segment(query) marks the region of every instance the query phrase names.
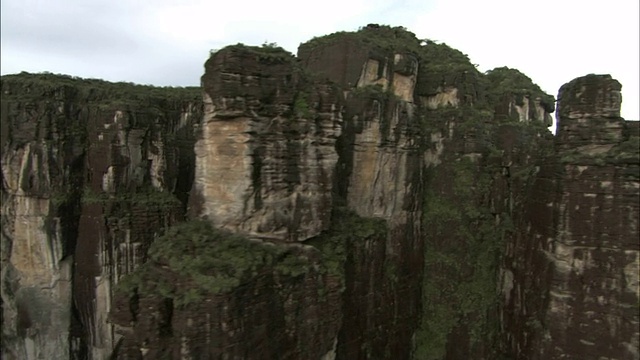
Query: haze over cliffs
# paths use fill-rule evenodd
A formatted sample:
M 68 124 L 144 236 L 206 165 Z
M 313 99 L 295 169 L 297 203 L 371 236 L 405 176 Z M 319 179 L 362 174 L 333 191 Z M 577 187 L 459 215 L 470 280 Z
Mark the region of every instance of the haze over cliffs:
M 43 74 L 22 74 L 1 77 L 2 183 L 2 357 L 10 359 L 639 359 L 638 300 L 640 163 L 638 123 L 620 119 L 621 85 L 608 75 L 586 75 L 561 87 L 557 102 L 519 71 L 503 67 L 481 74 L 464 54 L 443 44 L 418 39 L 404 28 L 370 25 L 357 32 L 332 34 L 301 44 L 296 57 L 275 46 L 252 47 L 239 44 L 220 49 L 207 60 L 201 88 L 155 88 Z M 554 110 L 559 127 L 555 138 L 548 130 Z

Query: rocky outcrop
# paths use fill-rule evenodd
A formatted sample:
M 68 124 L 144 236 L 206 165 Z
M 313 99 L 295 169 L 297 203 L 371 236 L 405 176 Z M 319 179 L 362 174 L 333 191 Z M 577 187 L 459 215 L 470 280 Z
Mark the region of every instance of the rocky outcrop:
M 545 336 L 539 358 L 580 358 L 639 359 L 639 320 L 638 308 L 639 296 L 638 279 L 640 234 L 638 228 L 640 178 L 639 173 L 639 122 L 627 122 L 620 118 L 621 85 L 609 76 L 589 75 L 565 84 L 559 91 L 557 148 L 561 167 L 558 198 L 554 205 L 558 216 L 555 236 L 548 242 L 546 250 L 552 265 L 549 289 L 549 303 L 544 317 Z
M 506 67 L 500 67 L 487 72 L 487 77 L 491 83 L 488 93 L 489 100 L 495 111 L 494 116 L 497 120 L 502 120 L 507 119 L 522 122 L 531 122 L 542 123 L 546 126 L 552 126 L 552 119 L 551 115 L 555 108 L 555 100 L 550 95 L 546 94 L 525 75 L 517 70 Z
M 2 77 L 2 358 L 179 359 L 237 358 L 250 359 L 473 359 L 638 358 L 638 242 L 638 127 L 619 118 L 620 84 L 606 76 L 586 76 L 563 86 L 559 96 L 557 137 L 547 130 L 556 101 L 519 71 L 503 67 L 481 74 L 464 54 L 443 44 L 418 39 L 404 28 L 370 25 L 356 32 L 331 34 L 302 44 L 296 57 L 275 46 L 254 47 L 237 44 L 212 53 L 205 66 L 201 89 L 162 89 L 46 75 L 21 75 Z
M 332 203 L 332 179 L 338 157 L 335 151 L 335 142 L 341 131 L 341 103 L 337 89 L 328 84 L 313 84 L 299 71 L 294 71 L 293 57 L 282 50 L 274 49 L 256 49 L 237 46 L 223 49 L 212 56 L 205 65 L 206 72 L 202 80 L 205 99 L 205 116 L 201 125 L 202 136 L 196 145 L 197 162 L 193 204 L 203 209 L 195 212 L 207 216 L 217 226 L 254 237 L 283 241 L 302 241 L 318 235 L 329 226 Z
M 421 271 L 420 229 L 417 191 L 420 179 L 419 134 L 413 130 L 410 116 L 413 106 L 398 96 L 389 97 L 387 91 L 366 85 L 341 91 L 337 86 L 308 74 L 293 63 L 290 55 L 277 49 L 231 46 L 213 54 L 207 63 L 203 82 L 205 93 L 205 111 L 201 137 L 196 145 L 197 165 L 195 185 L 191 200 L 193 214 L 207 219 L 217 226 L 281 248 L 296 242 L 322 253 L 318 267 L 327 269 L 331 275 L 324 290 L 335 302 L 320 302 L 318 314 L 337 314 L 337 319 L 315 316 L 304 320 L 299 313 L 277 312 L 269 322 L 290 323 L 318 322 L 318 327 L 306 329 L 287 326 L 292 341 L 280 344 L 279 349 L 287 358 L 342 357 L 368 357 L 378 353 L 397 354 L 408 358 L 419 307 L 419 276 L 406 276 L 416 270 Z M 238 330 L 217 324 L 239 321 L 240 314 L 231 314 L 227 321 L 217 313 L 195 307 L 186 307 L 187 313 L 212 319 L 209 330 L 230 336 Z M 242 275 L 251 293 L 264 294 L 273 291 L 272 285 L 259 281 L 254 275 Z M 239 288 L 216 293 L 223 308 L 230 308 L 243 290 Z M 308 292 L 296 291 L 286 296 L 293 303 L 305 304 Z M 243 313 L 260 312 L 262 303 L 247 299 Z M 302 281 L 318 284 L 323 280 L 312 272 L 305 272 Z M 287 308 L 286 304 L 275 296 L 270 307 Z M 393 304 L 395 311 L 390 313 L 377 310 L 384 304 Z M 314 343 L 303 346 L 293 339 L 315 338 Z M 193 357 L 197 350 L 189 346 L 180 350 Z M 362 52 L 375 51 L 373 45 L 360 44 Z M 208 345 L 205 356 L 215 356 L 216 349 Z M 134 333 L 133 338 L 142 338 L 135 324 L 129 331 Z M 173 339 L 182 334 L 172 321 Z M 170 342 L 164 338 L 151 347 L 167 346 Z M 258 347 L 260 353 L 270 352 L 267 348 Z

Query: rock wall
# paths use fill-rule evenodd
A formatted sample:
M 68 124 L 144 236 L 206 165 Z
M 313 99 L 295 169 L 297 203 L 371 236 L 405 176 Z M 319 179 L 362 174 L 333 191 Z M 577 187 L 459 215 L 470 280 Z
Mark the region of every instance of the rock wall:
M 198 89 L 163 90 L 48 75 L 21 74 L 2 78 L 2 280 L 3 357 L 9 359 L 105 358 L 111 353 L 116 340 L 106 316 L 111 309 L 112 289 L 120 277 L 145 261 L 146 249 L 159 229 L 168 226 L 183 213 L 179 198 L 185 200 L 191 185 L 189 177 L 177 178 L 179 173 L 193 167 L 193 120 L 201 117 Z
M 271 289 L 275 285 L 259 280 L 260 275 L 239 275 L 244 286 L 216 293 L 223 308 L 233 308 L 235 300 L 247 291 L 256 294 L 272 294 L 268 305 L 286 310 L 274 314 L 270 322 L 295 324 L 309 322 L 319 324 L 312 328 L 290 326 L 272 329 L 274 333 L 291 336 L 291 340 L 279 345 L 280 354 L 286 358 L 326 357 L 353 358 L 392 354 L 409 357 L 420 301 L 420 276 L 408 276 L 422 269 L 418 197 L 421 171 L 417 131 L 410 132 L 412 104 L 399 98 L 386 96 L 386 91 L 370 93 L 347 87 L 347 92 L 294 66 L 290 55 L 270 49 L 232 46 L 213 54 L 207 63 L 204 77 L 205 107 L 201 137 L 196 146 L 197 163 L 194 190 L 190 201 L 192 213 L 220 227 L 278 248 L 297 246 L 320 250 L 321 257 L 317 267 L 326 268 L 330 275 L 326 280 L 313 272 L 305 272 L 301 280 L 313 284 L 324 283 L 323 289 L 334 302 L 320 301 L 317 312 L 304 319 L 299 312 L 290 313 L 280 290 Z M 229 336 L 241 330 L 219 324 L 236 323 L 248 313 L 262 312 L 261 295 L 245 299 L 243 312 L 225 315 L 193 306 L 173 310 L 170 323 L 172 336 L 159 338 L 143 346 L 140 341 L 132 340 L 129 348 L 150 348 L 147 354 L 179 351 L 177 338 L 184 335 L 177 313 L 211 319 L 205 329 Z M 317 290 L 301 288 L 286 295 L 291 303 L 304 304 Z M 216 348 L 211 344 L 201 353 L 189 345 L 180 349 L 190 356 L 216 356 Z M 256 358 L 269 353 L 270 342 L 260 337 L 266 343 L 257 346 L 247 358 Z M 126 330 L 132 339 L 141 339 L 143 329 L 137 323 Z M 393 304 L 393 312 L 379 311 L 386 304 Z M 304 345 L 298 341 L 303 338 L 317 339 Z M 238 354 L 248 351 L 238 344 Z M 147 294 L 140 302 L 155 296 Z M 154 313 L 154 319 L 167 317 Z M 264 268 L 268 275 L 276 270 Z M 246 336 L 265 336 L 248 332 Z M 335 314 L 337 319 L 320 314 Z M 176 294 L 169 297 L 176 304 Z
M 556 101 L 516 69 L 499 68 L 482 75 L 459 50 L 417 38 L 405 29 L 371 24 L 357 32 L 331 34 L 300 45 L 297 58 L 278 47 L 229 46 L 211 55 L 205 66 L 201 89 L 161 89 L 57 76 L 21 74 L 2 78 L 2 356 L 8 359 L 74 358 L 171 359 L 243 358 L 248 359 L 544 359 L 638 359 L 638 125 L 619 118 L 620 85 L 608 76 L 586 76 L 563 86 L 559 96 L 557 137 L 547 130 Z
M 328 227 L 331 213 L 333 172 L 338 158 L 335 152 L 335 142 L 341 131 L 341 105 L 338 91 L 327 84 L 311 84 L 300 72 L 294 73 L 293 58 L 286 53 L 260 52 L 239 46 L 225 49 L 213 55 L 205 65 L 206 72 L 202 80 L 205 97 L 205 116 L 202 122 L 202 136 L 196 145 L 197 158 L 194 200 L 203 211 L 194 210 L 200 215 L 208 216 L 217 226 L 259 238 L 284 241 L 302 241 L 317 235 Z
M 640 179 L 639 174 L 639 122 L 628 122 L 620 118 L 621 85 L 607 75 L 589 75 L 572 81 L 564 85 L 559 91 L 557 147 L 561 168 L 558 198 L 554 205 L 558 218 L 554 236 L 545 248 L 553 266 L 549 289 L 549 303 L 544 317 L 545 335 L 538 359 L 567 357 L 578 359 L 639 359 L 639 319 L 638 308 L 639 296 L 638 279 L 640 234 L 638 228 Z

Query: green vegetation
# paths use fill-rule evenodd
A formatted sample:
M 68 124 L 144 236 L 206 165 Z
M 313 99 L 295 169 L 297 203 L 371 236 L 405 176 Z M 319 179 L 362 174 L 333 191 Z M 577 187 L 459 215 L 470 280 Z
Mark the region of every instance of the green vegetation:
M 345 272 L 344 267 L 347 256 L 348 249 L 355 243 L 364 241 L 370 239 L 382 239 L 386 238 L 388 229 L 385 219 L 369 218 L 364 218 L 347 209 L 338 207 L 334 211 L 332 218 L 332 225 L 330 229 L 319 236 L 309 240 L 306 243 L 315 247 L 322 253 L 322 263 L 326 268 L 329 275 L 339 278 L 343 286 L 345 285 Z
M 148 187 L 140 191 L 132 192 L 119 192 L 112 194 L 101 192 L 96 192 L 87 187 L 84 190 L 82 197 L 82 202 L 86 204 L 98 204 L 105 205 L 108 203 L 126 203 L 149 206 L 155 206 L 163 208 L 168 208 L 180 205 L 180 201 L 171 193 L 164 191 L 159 191 L 156 189 Z
M 308 96 L 306 92 L 300 91 L 296 96 L 293 107 L 293 112 L 296 117 L 300 118 L 311 119 L 312 115 L 308 102 Z
M 57 208 L 64 204 L 65 204 L 71 200 L 72 196 L 72 194 L 68 192 L 58 191 L 54 191 L 56 192 L 52 192 L 50 197 L 51 205 L 55 208 Z
M 429 40 L 424 40 L 424 45 L 420 54 L 420 69 L 418 74 L 417 89 L 417 93 L 421 95 L 433 95 L 443 90 L 447 87 L 454 87 L 458 89 L 458 97 L 465 100 L 467 95 L 475 99 L 481 98 L 484 94 L 485 89 L 487 85 L 484 77 L 470 61 L 467 55 L 457 50 L 450 47 L 444 43 L 439 43 Z
M 424 45 L 420 54 L 424 62 L 429 64 L 447 65 L 470 65 L 474 68 L 476 67 L 472 64 L 471 64 L 468 56 L 460 51 L 449 46 L 445 43 L 438 43 L 430 39 L 422 40 Z
M 347 39 L 360 42 L 364 44 L 373 44 L 379 49 L 384 51 L 407 52 L 417 54 L 420 52 L 421 44 L 420 40 L 416 38 L 414 34 L 408 31 L 403 27 L 392 27 L 385 25 L 375 25 L 374 24 L 361 28 L 356 32 L 346 32 L 342 31 L 320 37 L 316 37 L 300 45 L 299 52 L 310 51 L 319 46 L 322 46 Z
M 303 54 L 311 52 L 316 48 L 344 42 L 353 42 L 361 44 L 364 50 L 369 48 L 370 56 L 390 59 L 395 53 L 412 54 L 419 64 L 418 78 L 416 84 L 416 94 L 420 96 L 430 96 L 441 92 L 448 87 L 456 87 L 461 103 L 471 105 L 475 108 L 493 112 L 496 105 L 500 104 L 504 95 L 516 96 L 516 103 L 522 104 L 526 95 L 532 99 L 540 97 L 542 105 L 547 112 L 554 112 L 555 99 L 544 92 L 526 76 L 518 71 L 504 67 L 495 69 L 484 74 L 478 71 L 477 65 L 471 63 L 467 55 L 445 44 L 428 39 L 419 39 L 412 33 L 401 27 L 392 27 L 384 25 L 371 24 L 354 32 L 338 32 L 328 35 L 314 38 L 300 46 L 299 53 Z
M 351 91 L 350 96 L 353 99 L 360 100 L 362 105 L 371 106 L 377 102 L 379 107 L 380 117 L 380 129 L 381 143 L 385 143 L 389 140 L 392 130 L 399 131 L 399 127 L 392 129 L 391 126 L 391 119 L 393 111 L 401 100 L 394 92 L 393 87 L 388 87 L 385 91 L 382 85 L 378 84 L 355 88 Z
M 418 39 L 415 34 L 402 27 L 392 27 L 384 25 L 371 24 L 354 32 L 348 32 L 342 31 L 319 37 L 315 37 L 307 42 L 300 45 L 300 52 L 310 51 L 317 47 L 329 45 L 341 41 L 354 41 L 362 43 L 364 45 L 373 45 L 373 48 L 384 53 L 407 53 L 412 54 L 421 60 L 422 65 L 435 66 L 436 64 L 444 66 L 455 66 L 461 64 L 465 64 L 470 66 L 473 70 L 475 67 L 470 64 L 468 56 L 450 47 L 443 43 L 439 44 L 432 40 L 428 39 Z
M 496 290 L 497 272 L 506 234 L 514 229 L 509 216 L 506 212 L 495 216 L 487 205 L 482 203 L 482 196 L 489 193 L 496 169 L 488 164 L 482 165 L 463 157 L 452 164 L 447 177 L 453 179 L 451 195 L 442 195 L 430 186 L 425 195 L 425 206 L 423 210 L 424 228 L 429 240 L 425 247 L 425 275 L 423 289 L 423 311 L 422 322 L 418 331 L 415 358 L 424 359 L 441 359 L 445 354 L 449 335 L 457 326 L 465 326 L 469 332 L 472 344 L 480 343 L 491 338 L 495 324 L 490 323 L 487 315 L 497 305 L 498 295 Z
M 118 285 L 118 291 L 131 295 L 136 294 L 143 296 L 156 295 L 172 299 L 176 306 L 183 307 L 213 295 L 231 291 L 251 279 L 273 269 L 278 274 L 295 278 L 306 274 L 312 267 L 311 261 L 295 248 L 288 247 L 250 240 L 242 236 L 214 228 L 207 220 L 193 220 L 169 228 L 166 233 L 153 242 L 148 253 L 149 261 L 130 274 L 123 277 Z
M 521 106 L 524 102 L 524 97 L 527 96 L 532 99 L 541 98 L 541 104 L 547 112 L 553 112 L 555 109 L 555 98 L 545 93 L 528 77 L 516 69 L 511 69 L 507 67 L 500 67 L 487 72 L 486 76 L 490 84 L 488 97 L 491 104 L 499 104 L 502 96 L 506 94 L 510 94 L 516 97 L 516 103 Z
M 3 93 L 3 100 L 40 100 L 44 99 L 67 100 L 71 98 L 94 103 L 104 106 L 112 105 L 125 106 L 135 105 L 139 107 L 148 106 L 152 108 L 173 102 L 200 100 L 201 92 L 199 87 L 161 87 L 121 82 L 112 82 L 96 79 L 85 79 L 73 76 L 59 74 L 43 73 L 34 74 L 24 72 L 14 75 L 5 75 L 1 78 Z
M 518 216 L 535 180 L 536 166 L 530 159 L 541 159 L 554 149 L 540 146 L 539 135 L 546 132 L 545 128 L 522 123 L 503 125 L 493 124 L 491 114 L 476 108 L 463 106 L 420 112 L 423 134 L 427 140 L 432 132 L 447 133 L 447 123 L 454 120 L 456 125 L 446 146 L 457 146 L 445 154 L 440 165 L 427 169 L 423 197 L 423 233 L 425 237 L 425 273 L 423 283 L 423 313 L 417 334 L 414 359 L 442 359 L 446 354 L 447 348 L 458 334 L 469 335 L 469 346 L 472 352 L 498 342 L 499 325 L 495 315 L 501 301 L 497 283 L 506 245 L 517 229 L 514 218 Z M 498 144 L 505 133 L 514 138 L 515 145 L 507 156 Z M 473 139 L 474 149 L 467 149 L 459 146 Z M 479 154 L 475 159 L 463 155 L 471 152 Z
M 276 45 L 276 43 L 265 43 L 261 46 L 250 46 L 242 43 L 228 46 L 219 51 L 240 51 L 249 53 L 256 56 L 256 60 L 265 64 L 273 64 L 292 63 L 295 58 L 294 56 L 283 48 Z
M 608 151 L 590 154 L 581 149 L 574 149 L 562 152 L 561 155 L 560 162 L 564 164 L 604 166 L 608 164 L 636 164 L 640 155 L 640 137 L 636 136 L 630 136 L 629 138 L 613 146 Z
M 388 87 L 385 91 L 382 85 L 377 84 L 358 87 L 353 89 L 351 93 L 353 96 L 368 99 L 373 99 L 378 100 L 384 102 L 392 100 L 399 100 L 398 96 L 394 92 L 392 87 Z
M 615 154 L 620 156 L 626 154 L 637 157 L 640 152 L 640 136 L 629 136 L 629 138 L 623 141 L 616 147 L 612 149 Z
M 395 53 L 412 54 L 418 62 L 420 68 L 418 72 L 417 93 L 423 95 L 433 95 L 447 86 L 456 86 L 461 95 L 470 94 L 476 97 L 483 92 L 482 88 L 487 87 L 486 80 L 483 84 L 483 76 L 469 60 L 468 56 L 459 51 L 454 49 L 443 43 L 439 43 L 428 39 L 419 39 L 412 33 L 401 27 L 394 27 L 372 24 L 355 32 L 339 32 L 325 36 L 314 38 L 300 46 L 300 54 L 308 52 L 319 46 L 324 46 L 343 41 L 354 41 L 360 43 L 365 47 L 371 47 L 372 53 L 389 58 Z

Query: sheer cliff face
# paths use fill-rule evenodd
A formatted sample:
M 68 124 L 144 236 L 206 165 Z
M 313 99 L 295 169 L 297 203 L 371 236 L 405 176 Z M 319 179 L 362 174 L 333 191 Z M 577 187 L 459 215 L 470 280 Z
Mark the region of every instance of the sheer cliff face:
M 638 127 L 619 118 L 620 84 L 606 76 L 586 76 L 563 86 L 559 96 L 557 137 L 547 131 L 555 101 L 518 70 L 499 68 L 482 75 L 460 51 L 418 38 L 404 29 L 370 25 L 355 33 L 337 33 L 301 44 L 297 58 L 279 48 L 233 45 L 212 54 L 205 66 L 201 90 L 152 88 L 38 75 L 2 78 L 2 358 L 181 359 L 237 358 L 256 359 L 459 359 L 638 358 Z
M 42 116 L 49 109 L 32 103 L 28 109 L 23 109 L 10 124 L 7 118 L 9 113 L 17 111 L 5 101 L 3 94 L 2 109 L 2 178 L 3 182 L 2 201 L 2 255 L 3 345 L 20 346 L 24 354 L 28 352 L 61 355 L 59 348 L 67 348 L 70 317 L 69 307 L 71 296 L 71 262 L 66 255 L 60 222 L 54 222 L 50 215 L 53 211 L 49 199 L 53 187 L 63 182 L 62 169 L 74 160 L 73 147 L 61 152 L 53 150 L 41 141 L 31 141 L 39 138 L 40 128 L 47 126 Z M 6 88 L 3 82 L 3 93 L 18 90 Z M 31 327 L 35 324 L 39 325 L 38 331 Z
M 332 180 L 338 156 L 335 151 L 335 142 L 341 131 L 341 105 L 337 88 L 321 84 L 313 84 L 299 72 L 294 72 L 294 58 L 283 52 L 261 52 L 238 47 L 226 49 L 215 54 L 205 64 L 206 72 L 202 79 L 205 99 L 205 114 L 201 126 L 202 135 L 196 146 L 196 178 L 193 202 L 197 213 L 209 217 L 217 226 L 259 238 L 283 241 L 302 241 L 318 235 L 329 226 L 332 203 Z
M 559 217 L 555 236 L 546 248 L 553 265 L 549 290 L 549 303 L 545 319 L 546 331 L 540 358 L 558 358 L 567 353 L 576 358 L 604 357 L 614 359 L 638 359 L 639 319 L 638 308 L 639 232 L 638 227 L 639 201 L 639 122 L 624 122 L 620 117 L 621 85 L 609 76 L 590 75 L 573 81 L 563 86 L 559 92 L 557 145 L 562 168 L 558 198 L 555 207 Z
M 146 249 L 159 229 L 171 223 L 171 207 L 179 217 L 181 203 L 171 195 L 157 195 L 173 193 L 184 199 L 191 185 L 188 177 L 176 178 L 180 170 L 189 171 L 188 153 L 193 153 L 193 144 L 182 144 L 169 138 L 193 139 L 191 123 L 201 117 L 198 102 L 198 90 L 176 91 L 177 96 L 153 96 L 150 88 L 136 88 L 128 84 L 114 84 L 44 75 L 26 75 L 2 77 L 2 316 L 2 357 L 20 359 L 68 358 L 73 353 L 87 353 L 94 358 L 104 358 L 113 351 L 114 338 L 105 316 L 111 309 L 111 288 L 121 276 L 144 262 Z

